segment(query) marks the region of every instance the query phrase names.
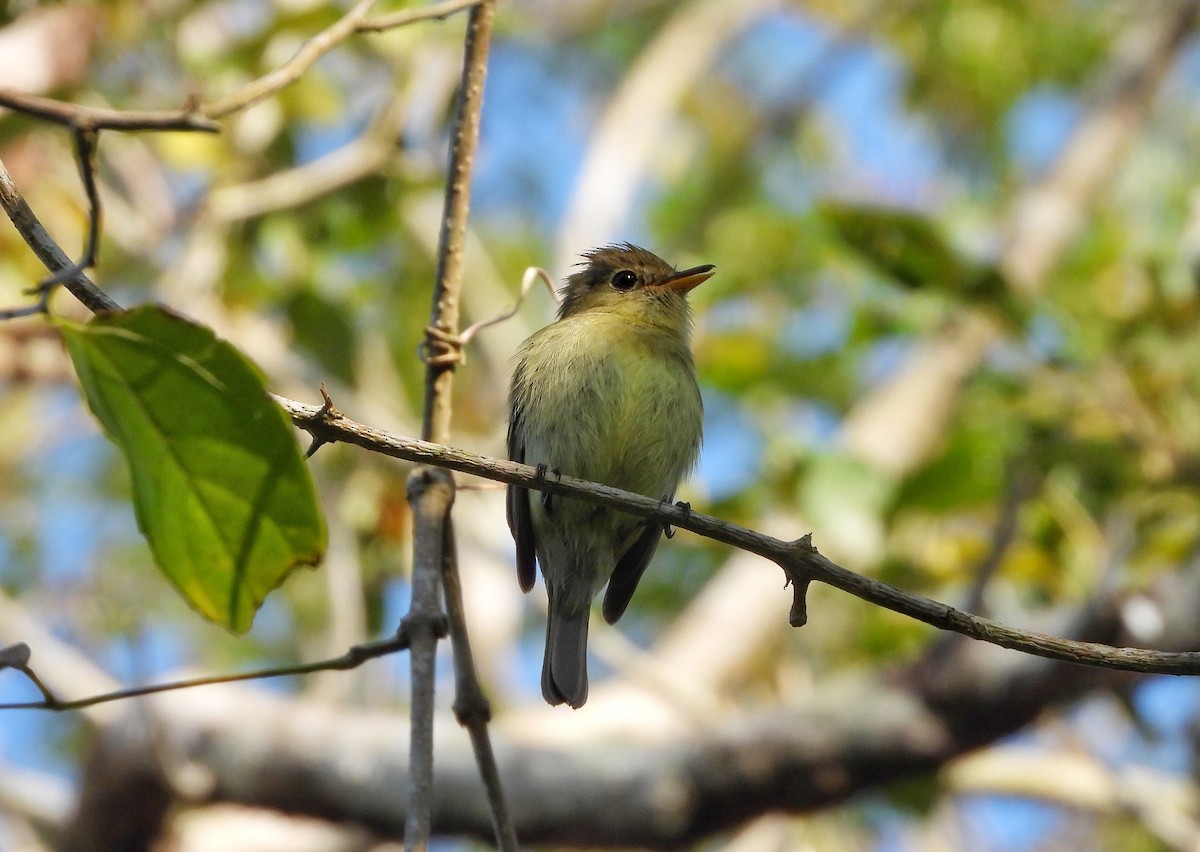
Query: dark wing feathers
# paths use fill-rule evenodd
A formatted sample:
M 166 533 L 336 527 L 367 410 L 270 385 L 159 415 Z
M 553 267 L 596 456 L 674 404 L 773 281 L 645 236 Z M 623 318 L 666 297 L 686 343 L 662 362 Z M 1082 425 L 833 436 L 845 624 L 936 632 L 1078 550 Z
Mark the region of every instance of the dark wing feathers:
M 507 488 L 506 512 L 508 524 L 514 538 L 516 549 L 517 576 L 522 591 L 529 592 L 533 587 L 536 577 L 534 534 L 531 519 L 528 490 L 510 484 Z M 521 433 L 519 411 L 514 407 L 510 420 L 507 439 L 509 459 L 521 463 L 525 462 L 525 448 Z

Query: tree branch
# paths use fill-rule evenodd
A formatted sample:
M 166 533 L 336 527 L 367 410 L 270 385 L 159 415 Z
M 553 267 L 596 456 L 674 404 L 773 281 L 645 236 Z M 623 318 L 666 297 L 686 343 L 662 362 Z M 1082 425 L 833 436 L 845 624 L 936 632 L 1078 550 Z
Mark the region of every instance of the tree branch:
M 331 26 L 307 40 L 290 60 L 267 74 L 249 83 L 233 94 L 202 106 L 203 113 L 213 119 L 221 119 L 258 103 L 299 80 L 307 70 L 323 56 L 356 32 L 359 24 L 364 20 L 376 0 L 360 0 Z
M 399 628 L 407 638 L 410 648 L 411 676 L 410 754 L 406 820 L 404 834 L 406 850 L 424 850 L 429 843 L 434 752 L 433 730 L 435 667 L 438 640 L 446 635 L 447 627 L 440 603 L 440 580 L 445 540 L 455 493 L 453 479 L 446 471 L 422 465 L 411 473 L 408 480 L 408 500 L 413 509 L 413 556 L 411 605 Z
M 495 9 L 493 0 L 484 0 L 471 9 L 464 46 L 463 65 L 455 111 L 437 256 L 438 260 L 431 315 L 424 348 L 427 364 L 422 434 L 427 440 L 446 441 L 450 435 L 453 375 L 457 363 L 461 360 L 462 340 L 458 337 L 460 296 L 463 284 L 465 244 L 473 164 L 478 138 L 484 86 Z M 448 503 L 442 525 L 437 526 L 438 540 L 430 532 L 430 547 L 440 547 L 441 558 L 436 566 L 425 566 L 425 570 L 438 571 L 427 582 L 440 576 L 445 596 L 456 671 L 456 717 L 469 730 L 477 764 L 487 792 L 496 840 L 502 850 L 517 850 L 517 840 L 506 806 L 488 729 L 491 711 L 478 680 L 471 652 L 459 577 L 453 524 Z M 427 673 L 430 694 L 429 717 L 418 725 L 416 712 L 417 652 L 412 654 L 414 687 L 413 749 L 416 753 L 418 726 L 432 743 L 432 667 Z M 409 827 L 423 820 L 426 831 L 431 800 L 427 797 L 410 805 Z M 414 608 L 418 564 L 414 558 Z M 425 794 L 432 789 L 432 766 L 428 777 Z M 453 478 L 445 475 L 452 501 Z M 430 476 L 430 470 L 419 469 L 413 475 Z M 421 510 L 414 502 L 414 526 Z M 412 843 L 406 826 L 406 847 Z
M 123 111 L 63 102 L 18 91 L 11 88 L 0 88 L 0 105 L 75 130 L 89 130 L 93 132 L 110 129 L 127 132 L 150 131 L 184 131 L 220 133 L 220 124 L 202 113 L 197 103 L 190 103 L 181 110 L 171 111 Z
M 307 674 L 323 671 L 347 670 L 359 667 L 369 660 L 406 650 L 409 646 L 408 636 L 402 632 L 388 639 L 355 645 L 339 656 L 307 663 L 274 667 L 239 673 L 198 677 L 134 687 L 123 688 L 72 699 L 61 698 L 31 665 L 32 651 L 26 643 L 20 642 L 0 650 L 0 668 L 11 668 L 22 673 L 44 697 L 39 701 L 0 703 L 0 710 L 39 709 L 58 711 L 78 710 L 115 701 L 202 686 Z
M 331 26 L 307 40 L 290 60 L 271 72 L 251 82 L 233 94 L 200 107 L 201 112 L 210 118 L 219 119 L 248 108 L 294 83 L 323 56 L 349 37 L 360 32 L 380 32 L 424 20 L 442 19 L 456 12 L 476 5 L 481 0 L 444 2 L 420 9 L 408 10 L 373 19 L 367 17 L 376 0 L 361 0 Z
M 845 591 L 863 600 L 939 628 L 993 644 L 1042 657 L 1091 666 L 1135 672 L 1200 675 L 1200 652 L 1168 652 L 1075 641 L 1013 628 L 849 571 L 823 557 L 806 537 L 788 542 L 709 516 L 629 492 L 565 475 L 549 479 L 528 465 L 483 456 L 450 447 L 391 434 L 350 420 L 335 409 L 328 410 L 276 396 L 276 400 L 292 417 L 294 422 L 323 443 L 342 442 L 408 461 L 442 467 L 540 491 L 565 495 L 617 509 L 660 523 L 669 524 L 758 555 L 780 565 L 787 580 L 799 586 L 815 580 Z
M 0 203 L 18 231 L 42 263 L 54 274 L 73 269 L 76 265 L 49 234 L 21 195 L 2 162 L 0 162 Z M 119 305 L 99 289 L 79 268 L 60 282 L 92 312 L 96 313 L 120 309 Z
M 248 83 L 233 94 L 209 103 L 201 103 L 194 98 L 179 111 L 123 111 L 62 102 L 7 88 L 0 88 L 0 105 L 74 129 L 136 131 L 184 131 L 220 133 L 219 120 L 258 103 L 299 80 L 320 58 L 350 37 L 359 33 L 380 33 L 424 20 L 442 20 L 456 13 L 479 5 L 484 0 L 450 0 L 415 9 L 407 9 L 373 18 L 367 17 L 376 0 L 361 0 L 332 25 L 307 40 L 290 60 L 268 73 Z
M 639 737 L 638 720 L 630 717 L 622 734 L 599 741 L 583 733 L 564 747 L 551 747 L 528 733 L 497 739 L 516 825 L 526 843 L 678 848 L 767 812 L 810 812 L 897 780 L 925 775 L 957 756 L 1022 728 L 1051 706 L 1128 680 L 1125 675 L 1012 655 L 982 644 L 964 644 L 930 672 L 921 663 L 876 674 L 840 676 L 768 710 L 727 712 L 703 730 L 669 738 Z M 212 774 L 213 797 L 362 824 L 387 835 L 399 834 L 405 816 L 394 807 L 394 788 L 405 783 L 406 721 L 388 714 L 336 711 L 311 701 L 287 700 L 233 687 L 215 687 L 192 696 L 162 696 L 153 700 L 164 738 L 172 749 Z M 434 787 L 436 832 L 486 837 L 491 829 L 468 742 L 448 728 L 439 739 L 439 768 Z M 1119 614 L 1112 601 L 1101 601 L 1076 624 L 1057 627 L 1092 638 L 1119 639 Z M 1194 613 L 1200 593 L 1200 576 L 1195 565 L 1158 589 L 1164 607 Z M 135 757 L 154 747 L 143 726 L 129 725 L 104 733 L 121 739 L 119 752 Z M 1174 630 L 1163 639 L 1174 646 L 1200 642 L 1196 619 L 1169 618 Z

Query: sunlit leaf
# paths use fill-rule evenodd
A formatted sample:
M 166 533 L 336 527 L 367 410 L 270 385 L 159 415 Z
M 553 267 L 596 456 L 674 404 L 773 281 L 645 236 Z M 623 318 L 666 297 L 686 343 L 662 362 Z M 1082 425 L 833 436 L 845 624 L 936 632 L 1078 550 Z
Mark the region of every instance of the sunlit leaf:
M 317 563 L 325 549 L 325 528 L 311 479 L 287 417 L 269 398 L 257 369 L 231 345 L 216 338 L 212 331 L 154 305 L 93 319 L 85 324 L 59 323 L 90 408 L 121 449 L 130 467 L 137 520 L 162 571 L 191 605 L 207 618 L 239 633 L 248 629 L 265 596 L 297 565 Z

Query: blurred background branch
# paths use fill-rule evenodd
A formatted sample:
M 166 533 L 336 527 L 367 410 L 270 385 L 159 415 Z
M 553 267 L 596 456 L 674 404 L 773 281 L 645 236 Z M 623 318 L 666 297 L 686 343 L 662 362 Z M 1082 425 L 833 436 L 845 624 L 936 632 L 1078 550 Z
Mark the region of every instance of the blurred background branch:
M 976 604 L 1000 623 L 1133 646 L 1195 650 L 1193 564 L 1200 537 L 1196 240 L 1195 3 L 1012 4 L 995 0 L 742 4 L 517 0 L 499 7 L 465 249 L 462 328 L 509 309 L 525 268 L 543 263 L 560 280 L 577 252 L 607 238 L 634 239 L 681 263 L 716 263 L 719 274 L 697 292 L 696 354 L 707 408 L 705 455 L 686 495 L 698 512 L 790 542 L 809 532 L 832 561 L 927 599 Z M 787 630 L 780 577 L 748 554 L 683 534 L 661 549 L 619 634 L 596 630 L 597 682 L 585 713 L 554 713 L 537 705 L 537 618 L 516 590 L 500 494 L 462 489 L 455 498 L 458 562 L 480 678 L 497 716 L 500 772 L 517 770 L 512 810 L 525 842 L 681 845 L 714 831 L 733 848 L 1185 848 L 1194 829 L 1194 733 L 1200 700 L 1194 681 L 1068 668 L 959 640 L 814 585 L 805 629 Z M 106 213 L 95 283 L 117 303 L 164 302 L 213 327 L 251 355 L 280 394 L 305 399 L 324 380 L 342 409 L 390 434 L 416 434 L 423 402 L 425 303 L 437 263 L 446 149 L 465 18 L 365 35 L 372 21 L 432 16 L 463 4 L 340 7 L 234 2 L 161 7 L 11 4 L 0 15 L 0 77 L 16 89 L 97 110 L 180 109 L 194 95 L 244 97 L 219 134 L 102 135 L 95 176 Z M 126 476 L 78 403 L 41 321 L 23 318 L 0 327 L 0 585 L 47 634 L 113 683 L 308 661 L 391 632 L 410 602 L 410 518 L 401 470 L 375 454 L 329 445 L 313 461 L 333 534 L 329 563 L 276 591 L 243 641 L 197 622 L 154 575 L 130 512 Z M 404 664 L 376 660 L 358 670 L 275 684 L 276 695 L 219 686 L 127 707 L 130 722 L 8 715 L 0 779 L 57 778 L 0 801 L 0 847 L 33 837 L 178 840 L 216 828 L 225 848 L 253 848 L 265 824 L 279 848 L 374 848 L 396 835 L 410 682 Z M 66 132 L 8 112 L 0 117 L 0 158 L 66 259 L 80 256 L 89 218 Z M 499 456 L 509 356 L 556 308 L 537 288 L 512 319 L 475 334 L 453 389 L 456 447 Z M 485 806 L 470 755 L 444 698 L 434 700 L 444 800 L 456 805 L 435 830 L 489 836 Z M 965 749 L 986 758 L 992 743 L 1045 759 L 1045 779 L 1082 777 L 1061 755 L 1107 768 L 1079 786 L 1103 794 L 1068 804 L 1069 779 L 1032 791 L 956 770 Z M 0 305 L 22 305 L 43 271 L 12 231 L 0 230 Z M 760 814 L 726 780 L 798 816 Z M 7 701 L 35 699 L 11 672 L 2 681 Z M 619 810 L 576 807 L 609 794 Z M 237 708 L 260 738 L 240 738 Z

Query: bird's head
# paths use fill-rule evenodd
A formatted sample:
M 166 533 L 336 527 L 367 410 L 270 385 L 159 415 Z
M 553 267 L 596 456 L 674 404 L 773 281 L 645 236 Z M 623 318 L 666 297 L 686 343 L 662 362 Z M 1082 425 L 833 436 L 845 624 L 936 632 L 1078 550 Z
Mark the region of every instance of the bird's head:
M 560 319 L 592 311 L 599 311 L 627 315 L 630 319 L 673 327 L 686 326 L 690 315 L 685 294 L 713 275 L 713 265 L 698 266 L 679 271 L 648 250 L 628 243 L 594 249 L 584 254 L 582 269 L 569 277 L 562 291 L 563 299 L 559 312 Z

